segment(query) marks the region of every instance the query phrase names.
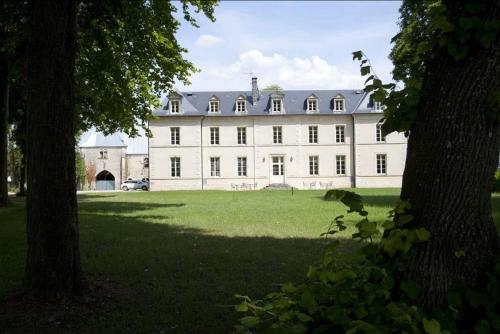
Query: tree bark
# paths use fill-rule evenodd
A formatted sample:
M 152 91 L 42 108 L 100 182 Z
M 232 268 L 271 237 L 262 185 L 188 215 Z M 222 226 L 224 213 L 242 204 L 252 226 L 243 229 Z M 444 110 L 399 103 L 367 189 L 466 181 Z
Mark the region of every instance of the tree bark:
M 75 80 L 76 20 L 77 0 L 34 0 L 29 3 L 29 17 L 27 63 L 27 174 L 28 181 L 27 222 L 28 250 L 25 277 L 25 290 L 27 294 L 43 297 L 67 297 L 83 291 L 85 284 L 80 264 L 78 221 L 75 176 Z
M 401 198 L 410 202 L 415 223 L 428 229 L 431 234 L 430 240 L 416 247 L 416 251 L 410 260 L 409 275 L 422 287 L 421 305 L 428 309 L 441 305 L 446 301 L 447 291 L 452 283 L 461 282 L 471 286 L 477 284 L 483 273 L 491 267 L 493 256 L 499 252 L 499 237 L 491 216 L 491 196 L 493 176 L 498 164 L 500 137 L 499 125 L 488 104 L 489 94 L 500 88 L 500 44 L 498 38 L 491 47 L 477 51 L 458 63 L 444 50 L 439 52 L 429 64 L 421 95 L 421 106 L 410 132 Z M 498 3 L 487 13 L 498 19 L 500 12 Z M 447 8 L 453 9 L 453 4 L 447 4 Z
M 7 144 L 8 146 L 8 116 L 9 94 L 9 82 L 10 60 L 6 54 L 0 54 L 0 207 L 10 204 L 10 200 L 8 196 L 7 171 L 8 153 Z

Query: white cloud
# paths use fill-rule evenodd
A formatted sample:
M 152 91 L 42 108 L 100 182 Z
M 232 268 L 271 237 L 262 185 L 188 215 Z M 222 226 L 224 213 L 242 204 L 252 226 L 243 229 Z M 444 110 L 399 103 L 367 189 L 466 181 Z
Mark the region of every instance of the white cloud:
M 276 53 L 266 55 L 259 50 L 253 49 L 240 54 L 238 60 L 230 64 L 197 64 L 201 71 L 191 78 L 192 85 L 188 87 L 181 87 L 191 90 L 250 90 L 250 72 L 259 78 L 259 86 L 263 88 L 270 84 L 277 84 L 286 89 L 337 89 L 362 88 L 364 81 L 358 72 L 351 72 L 337 67 L 318 56 L 288 58 L 282 54 Z
M 221 38 L 216 36 L 207 34 L 202 34 L 196 41 L 196 45 L 205 47 L 209 47 L 219 45 L 224 43 L 224 39 Z

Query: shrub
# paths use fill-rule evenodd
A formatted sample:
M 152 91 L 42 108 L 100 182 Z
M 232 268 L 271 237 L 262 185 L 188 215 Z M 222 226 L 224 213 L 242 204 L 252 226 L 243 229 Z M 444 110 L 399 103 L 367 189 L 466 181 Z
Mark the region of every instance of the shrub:
M 404 279 L 405 264 L 414 244 L 426 242 L 430 235 L 425 229 L 410 227 L 413 217 L 406 213 L 410 206 L 409 202 L 400 202 L 389 214 L 389 219 L 383 222 L 373 222 L 368 219 L 368 213 L 364 209 L 360 196 L 352 192 L 331 189 L 324 197 L 329 200 L 338 199 L 349 207 L 348 213 L 355 212 L 360 216 L 356 233 L 351 236 L 362 244 L 358 257 L 350 263 L 337 262 L 339 241 L 333 241 L 327 246 L 321 263 L 317 266 L 311 266 L 303 284 L 285 283 L 279 292 L 270 293 L 263 300 L 253 300 L 247 296 L 236 296 L 240 301 L 235 310 L 246 314 L 235 328 L 238 333 L 414 333 L 436 334 L 441 333 L 489 333 L 500 332 L 500 318 L 498 310 L 500 306 L 500 261 L 493 272 L 487 274 L 480 290 L 471 290 L 464 287 L 456 287 L 450 290 L 448 307 L 426 313 L 415 305 L 421 291 L 415 282 Z M 334 218 L 325 237 L 346 229 L 342 215 Z M 474 323 L 463 326 L 463 314 L 474 312 Z M 374 242 L 374 236 L 382 237 L 379 243 Z
M 497 170 L 495 173 L 493 183 L 493 192 L 500 192 L 500 170 Z

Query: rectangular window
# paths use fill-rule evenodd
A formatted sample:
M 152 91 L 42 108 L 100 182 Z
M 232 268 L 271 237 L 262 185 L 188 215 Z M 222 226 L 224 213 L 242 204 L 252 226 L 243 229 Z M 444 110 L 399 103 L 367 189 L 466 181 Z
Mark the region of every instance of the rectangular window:
M 220 158 L 218 157 L 211 157 L 210 160 L 210 168 L 211 176 L 220 176 Z
M 245 101 L 237 101 L 236 104 L 236 111 L 240 113 L 242 113 L 246 112 L 246 106 Z
M 376 141 L 379 142 L 385 142 L 386 139 L 384 134 L 383 133 L 382 128 L 382 124 L 380 123 L 379 122 L 376 126 Z
M 309 126 L 309 143 L 318 143 L 318 126 Z
M 245 157 L 238 157 L 237 160 L 237 164 L 238 176 L 247 176 L 247 158 Z
M 237 140 L 238 144 L 242 145 L 246 145 L 246 127 L 238 127 L 237 130 Z
M 107 150 L 101 150 L 99 153 L 99 158 L 102 159 L 106 159 L 108 158 L 107 154 Z
M 386 168 L 387 162 L 387 158 L 386 154 L 378 154 L 376 155 L 377 163 L 377 174 L 385 174 L 387 173 Z
M 345 163 L 346 159 L 345 155 L 337 155 L 336 158 L 336 174 L 339 175 L 345 175 L 346 173 L 346 165 Z
M 319 157 L 317 156 L 309 156 L 309 175 L 319 175 Z
M 219 101 L 210 101 L 209 104 L 209 111 L 215 113 L 219 112 Z
M 377 111 L 383 111 L 384 107 L 382 103 L 383 102 L 378 101 L 374 101 L 374 109 Z
M 217 127 L 211 127 L 210 130 L 210 143 L 213 145 L 218 145 L 219 143 L 219 128 Z
M 180 177 L 181 175 L 181 162 L 180 157 L 172 157 L 170 158 L 171 166 L 171 176 L 174 177 Z
M 345 126 L 343 125 L 337 125 L 336 128 L 336 143 L 345 143 Z
M 344 99 L 335 99 L 334 102 L 334 111 L 335 111 L 339 112 L 344 111 Z
M 180 128 L 178 127 L 172 127 L 170 128 L 171 136 L 171 144 L 174 145 L 180 145 Z
M 173 113 L 179 113 L 180 111 L 180 101 L 176 100 L 171 100 L 170 103 L 170 112 Z
M 276 144 L 282 144 L 282 127 L 280 126 L 273 126 L 273 143 Z
M 317 103 L 318 101 L 315 99 L 309 99 L 307 104 L 308 106 L 308 111 L 311 112 L 316 112 L 318 110 Z
M 272 111 L 275 112 L 281 112 L 282 110 L 282 103 L 281 99 L 273 99 L 272 102 Z

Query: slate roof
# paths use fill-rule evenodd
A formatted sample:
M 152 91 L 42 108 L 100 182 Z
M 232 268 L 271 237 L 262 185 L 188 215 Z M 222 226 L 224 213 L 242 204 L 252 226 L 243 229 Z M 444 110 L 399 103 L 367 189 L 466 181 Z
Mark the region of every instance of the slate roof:
M 155 116 L 197 116 L 201 115 L 214 116 L 240 116 L 241 114 L 235 112 L 235 102 L 239 96 L 245 96 L 247 103 L 247 113 L 243 114 L 251 116 L 262 115 L 275 115 L 270 112 L 271 102 L 271 95 L 275 92 L 263 91 L 260 92 L 260 97 L 256 105 L 252 104 L 252 91 L 202 91 L 198 92 L 175 92 L 181 95 L 181 114 L 169 114 L 169 102 L 167 97 L 162 102 L 162 106 L 154 111 Z M 345 99 L 345 111 L 341 114 L 350 114 L 357 113 L 360 105 L 364 103 L 363 112 L 373 112 L 367 101 L 367 94 L 361 90 L 285 90 L 280 92 L 283 96 L 284 115 L 298 115 L 302 114 L 325 115 L 329 115 L 333 114 L 333 107 L 332 102 L 335 97 L 341 94 Z M 319 112 L 313 113 L 306 113 L 307 107 L 306 102 L 308 97 L 313 95 L 318 98 L 318 106 Z M 216 96 L 219 100 L 219 105 L 220 113 L 208 113 L 209 98 Z
M 82 135 L 79 141 L 78 146 L 82 148 L 105 147 L 126 147 L 126 154 L 148 154 L 148 140 L 143 129 L 141 127 L 138 131 L 140 136 L 132 138 L 121 132 L 117 132 L 107 136 L 93 129 L 91 129 Z

